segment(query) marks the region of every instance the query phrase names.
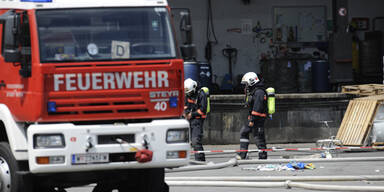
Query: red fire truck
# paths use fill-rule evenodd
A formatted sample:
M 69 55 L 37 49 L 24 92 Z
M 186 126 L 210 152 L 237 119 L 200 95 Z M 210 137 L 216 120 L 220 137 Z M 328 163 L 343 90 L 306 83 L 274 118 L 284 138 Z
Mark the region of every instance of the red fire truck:
M 165 0 L 2 0 L 0 6 L 0 192 L 53 191 L 63 191 L 69 187 L 96 183 L 95 192 L 118 190 L 123 191 L 169 191 L 164 181 L 164 168 L 178 167 L 187 164 L 189 157 L 189 123 L 180 117 L 183 111 L 183 63 L 176 45 L 170 15 L 170 10 Z

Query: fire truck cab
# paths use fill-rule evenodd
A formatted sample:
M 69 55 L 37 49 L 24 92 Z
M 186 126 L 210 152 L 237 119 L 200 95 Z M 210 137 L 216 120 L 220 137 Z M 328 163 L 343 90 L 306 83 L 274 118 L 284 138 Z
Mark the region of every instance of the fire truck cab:
M 170 17 L 170 10 L 165 0 L 3 0 L 0 4 L 0 192 L 53 191 L 63 191 L 69 187 L 96 183 L 95 192 L 117 191 L 169 191 L 164 181 L 164 169 L 186 165 L 189 159 L 189 122 L 182 118 L 184 100 L 183 85 L 183 61 L 178 50 Z

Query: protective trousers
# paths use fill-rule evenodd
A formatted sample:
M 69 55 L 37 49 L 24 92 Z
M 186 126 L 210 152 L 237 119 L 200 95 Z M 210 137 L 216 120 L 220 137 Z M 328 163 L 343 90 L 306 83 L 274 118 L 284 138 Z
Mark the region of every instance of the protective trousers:
M 202 139 L 203 137 L 203 125 L 204 119 L 191 119 L 190 122 L 190 129 L 191 133 L 192 147 L 194 151 L 203 151 Z M 205 161 L 205 154 L 203 153 L 195 153 L 195 160 L 198 161 Z
M 259 149 L 266 149 L 266 144 L 264 128 L 264 119 L 254 120 L 254 124 L 252 127 L 248 126 L 249 125 L 243 127 L 240 132 L 240 150 L 248 150 L 249 142 L 249 135 L 251 131 L 254 137 L 256 145 Z M 264 152 L 259 152 L 259 159 L 267 159 L 267 152 L 263 151 Z M 247 152 L 240 152 L 239 154 L 242 159 L 246 159 L 247 155 Z

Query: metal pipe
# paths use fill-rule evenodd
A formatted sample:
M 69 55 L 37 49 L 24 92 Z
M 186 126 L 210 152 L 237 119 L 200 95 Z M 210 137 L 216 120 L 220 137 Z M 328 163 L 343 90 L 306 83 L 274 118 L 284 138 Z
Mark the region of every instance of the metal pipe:
M 288 180 L 287 184 L 289 187 L 293 187 L 306 189 L 317 190 L 326 190 L 331 191 L 329 190 L 336 191 L 365 191 L 363 192 L 372 191 L 384 191 L 384 187 L 380 186 L 356 186 L 346 185 L 348 186 L 342 185 L 324 185 L 304 183 L 290 182 Z
M 170 169 L 165 169 L 165 173 L 176 172 L 191 171 L 206 170 L 215 169 L 219 169 L 231 166 L 247 164 L 259 164 L 280 163 L 301 162 L 305 163 L 324 162 L 342 162 L 363 161 L 384 161 L 384 157 L 353 157 L 351 158 L 332 158 L 310 159 L 278 159 L 256 160 L 238 160 L 233 158 L 226 162 L 222 163 L 218 163 L 216 164 L 211 162 L 205 165 L 196 165 Z
M 214 177 L 165 177 L 165 181 L 237 181 L 258 182 L 262 181 L 267 182 L 288 181 L 286 180 L 293 181 L 317 181 L 315 182 L 324 181 L 359 181 L 363 180 L 370 181 L 380 181 L 384 180 L 384 175 L 362 175 L 358 176 L 246 176 L 242 177 L 242 176 Z
M 166 181 L 166 183 L 170 186 L 182 186 L 187 187 L 185 186 L 190 186 L 197 187 L 195 186 L 206 187 L 250 187 L 269 188 L 282 187 L 286 187 L 286 182 L 239 182 L 235 182 L 215 181 Z
M 258 164 L 277 163 L 281 163 L 300 162 L 306 163 L 323 162 L 344 162 L 363 161 L 384 161 L 384 157 L 351 157 L 349 158 L 328 158 L 308 159 L 277 159 L 257 160 L 238 160 L 238 164 L 240 165 L 247 164 Z
M 295 182 L 288 181 L 284 182 L 236 182 L 214 181 L 165 181 L 170 186 L 181 186 L 185 187 L 189 186 L 196 187 L 200 186 L 201 187 L 242 187 L 249 188 L 247 187 L 269 188 L 273 188 L 280 187 L 289 188 L 293 187 L 306 189 L 317 190 L 322 190 L 345 191 L 384 191 L 384 187 L 380 186 L 353 186 L 347 185 L 349 186 L 337 185 L 327 185 L 311 184 Z

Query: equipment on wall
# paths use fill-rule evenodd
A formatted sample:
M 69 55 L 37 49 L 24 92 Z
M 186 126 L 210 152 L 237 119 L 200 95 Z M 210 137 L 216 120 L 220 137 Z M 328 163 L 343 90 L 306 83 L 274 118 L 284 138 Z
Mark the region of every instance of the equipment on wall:
M 180 30 L 182 33 L 181 35 L 183 44 L 180 47 L 182 56 L 184 60 L 189 61 L 194 61 L 196 57 L 196 51 L 195 46 L 193 43 L 192 33 L 192 29 L 191 18 L 189 9 L 186 9 L 180 12 L 181 19 L 180 24 Z
M 262 27 L 259 21 L 257 21 L 257 25 L 256 26 L 252 28 L 252 30 L 255 34 L 253 40 L 255 43 L 255 39 L 259 39 L 259 43 L 264 44 L 266 42 L 266 38 L 271 38 L 273 37 L 272 28 L 262 28 Z
M 226 80 L 222 82 L 228 82 L 231 86 L 229 86 L 223 87 L 223 85 L 221 86 L 225 89 L 230 89 L 232 90 L 232 83 L 233 78 L 232 67 L 232 63 L 235 62 L 236 62 L 238 50 L 235 48 L 233 48 L 229 45 L 227 45 L 226 48 L 223 49 L 222 52 L 223 55 L 228 58 L 228 63 L 229 67 L 228 71 L 229 73 L 223 78 Z

